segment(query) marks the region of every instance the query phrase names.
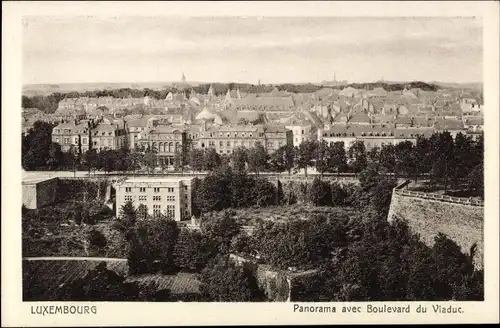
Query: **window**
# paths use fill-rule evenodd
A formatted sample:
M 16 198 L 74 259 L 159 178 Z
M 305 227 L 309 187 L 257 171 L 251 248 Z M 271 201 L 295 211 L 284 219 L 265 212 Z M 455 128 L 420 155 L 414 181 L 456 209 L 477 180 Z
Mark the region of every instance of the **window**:
M 147 201 L 147 196 L 139 196 L 139 201 Z
M 140 190 L 138 191 L 142 192 L 146 192 L 146 188 L 145 187 L 141 187 L 139 188 Z
M 304 134 L 304 130 L 302 130 L 302 134 Z
M 125 201 L 132 201 L 132 196 L 130 195 L 126 195 L 125 197 Z
M 170 187 L 168 187 L 167 190 L 167 192 L 174 192 L 174 188 Z
M 231 142 L 229 141 L 228 140 L 226 144 L 228 148 L 229 147 L 231 146 Z
M 125 190 L 125 192 L 131 192 L 132 187 L 131 189 L 131 187 L 126 187 Z
M 159 216 L 157 215 L 161 214 L 161 205 L 155 204 L 153 206 L 153 215 L 155 216 Z
M 175 196 L 166 196 L 166 201 L 170 202 L 174 202 L 175 200 Z
M 161 201 L 161 196 L 153 196 L 153 201 Z
M 110 140 L 108 140 L 108 146 L 111 147 L 112 145 L 112 141 Z
M 219 144 L 220 147 L 223 147 L 223 141 L 220 141 Z
M 87 138 L 82 138 L 82 144 L 87 145 Z
M 155 194 L 156 193 L 160 192 L 160 188 L 159 187 L 155 187 L 154 190 Z
M 59 143 L 59 138 L 56 137 L 55 140 L 56 143 Z
M 75 137 L 74 140 L 74 144 L 78 144 L 78 137 Z
M 166 208 L 166 214 L 167 216 L 172 218 L 175 217 L 175 205 L 167 205 Z
M 70 144 L 70 138 L 64 138 L 64 144 Z
M 54 132 L 55 134 L 59 134 L 59 129 L 55 129 Z

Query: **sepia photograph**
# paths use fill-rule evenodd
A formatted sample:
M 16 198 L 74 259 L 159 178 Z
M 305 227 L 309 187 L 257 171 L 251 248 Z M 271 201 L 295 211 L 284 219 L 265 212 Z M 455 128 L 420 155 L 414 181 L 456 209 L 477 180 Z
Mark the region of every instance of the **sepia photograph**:
M 498 104 L 485 101 L 484 24 L 483 16 L 393 16 L 381 15 L 314 15 L 190 14 L 163 16 L 156 12 L 135 15 L 39 14 L 22 15 L 19 30 L 20 110 L 9 109 L 11 116 L 20 116 L 20 155 L 21 198 L 19 219 L 21 257 L 15 261 L 21 272 L 21 302 L 33 302 L 31 316 L 44 314 L 44 305 L 71 301 L 70 314 L 91 314 L 93 302 L 236 303 L 291 303 L 290 312 L 338 312 L 331 302 L 351 303 L 368 302 L 362 312 L 370 314 L 414 314 L 414 302 L 431 302 L 428 312 L 450 316 L 464 313 L 454 302 L 485 302 L 485 220 L 498 218 L 485 216 L 485 138 L 488 112 L 498 112 Z

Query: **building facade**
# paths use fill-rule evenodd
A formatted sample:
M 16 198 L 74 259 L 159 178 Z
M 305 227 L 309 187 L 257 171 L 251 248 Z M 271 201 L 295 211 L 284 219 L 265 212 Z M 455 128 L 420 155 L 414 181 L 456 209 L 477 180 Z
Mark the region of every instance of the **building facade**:
M 94 120 L 75 120 L 68 122 L 63 122 L 52 129 L 52 141 L 61 145 L 61 150 L 66 152 L 73 148 L 77 152 L 81 148 L 82 154 L 91 148 L 97 151 L 108 150 L 116 150 L 127 146 L 128 142 L 128 138 L 125 123 L 117 123 L 112 120 L 104 118 Z
M 192 177 L 164 177 L 162 178 L 130 178 L 116 185 L 116 214 L 118 217 L 121 207 L 130 200 L 136 209 L 140 204 L 146 205 L 148 209 L 148 213 L 156 218 L 160 213 L 177 221 L 187 220 L 191 218 L 192 204 Z
M 231 154 L 233 150 L 239 147 L 252 148 L 260 143 L 270 153 L 287 144 L 293 144 L 293 132 L 283 127 L 278 126 L 246 125 L 214 125 L 207 129 L 205 125 L 201 125 L 201 130 L 198 136 L 197 145 L 199 149 L 204 149 L 213 148 L 220 154 Z
M 146 132 L 143 136 L 143 138 L 137 141 L 137 145 L 143 149 L 152 149 L 156 150 L 159 164 L 173 165 L 176 152 L 182 151 L 182 147 L 187 141 L 187 133 L 183 129 L 167 125 L 155 125 Z

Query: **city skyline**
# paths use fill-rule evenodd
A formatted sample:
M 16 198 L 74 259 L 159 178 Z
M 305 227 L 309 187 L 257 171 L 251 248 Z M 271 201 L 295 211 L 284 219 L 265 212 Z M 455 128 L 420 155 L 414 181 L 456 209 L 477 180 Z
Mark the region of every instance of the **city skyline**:
M 300 18 L 214 17 L 181 18 L 177 17 L 133 17 L 115 18 L 75 17 L 42 17 L 25 17 L 23 27 L 23 84 L 86 83 L 134 83 L 178 81 L 184 72 L 188 81 L 205 82 L 228 82 L 257 84 L 259 79 L 264 84 L 295 83 L 319 83 L 324 80 L 346 80 L 350 82 L 399 81 L 430 81 L 465 83 L 482 81 L 482 26 L 480 18 L 379 18 L 315 17 Z

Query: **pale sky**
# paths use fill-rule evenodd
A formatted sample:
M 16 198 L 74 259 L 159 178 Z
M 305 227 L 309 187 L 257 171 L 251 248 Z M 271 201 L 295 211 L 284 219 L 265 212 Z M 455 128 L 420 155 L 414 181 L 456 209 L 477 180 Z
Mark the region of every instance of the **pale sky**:
M 256 84 L 259 79 L 264 83 L 310 82 L 315 83 L 333 79 L 335 71 L 337 79 L 352 82 L 367 82 L 382 79 L 389 81 L 411 81 L 482 82 L 482 24 L 480 18 L 388 18 L 306 17 L 302 18 L 252 17 L 247 18 L 199 17 L 127 17 L 106 19 L 91 17 L 52 17 L 42 16 L 25 18 L 23 24 L 23 83 L 144 82 L 178 81 L 184 71 L 188 81 L 214 82 L 246 82 Z

